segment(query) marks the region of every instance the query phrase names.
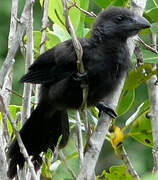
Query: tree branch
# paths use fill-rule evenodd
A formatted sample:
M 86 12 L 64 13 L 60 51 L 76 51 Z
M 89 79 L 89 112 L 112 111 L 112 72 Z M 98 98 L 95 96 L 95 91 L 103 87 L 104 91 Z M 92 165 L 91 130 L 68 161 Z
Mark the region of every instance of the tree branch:
M 2 111 L 2 124 L 0 130 L 0 179 L 8 180 L 7 173 L 7 167 L 8 169 L 7 163 L 5 151 L 6 146 L 10 139 L 10 138 L 7 125 L 7 116 L 5 112 L 6 111 Z M 11 9 L 11 14 L 10 27 L 8 41 L 8 49 L 10 49 L 11 44 L 16 31 L 17 23 L 18 22 L 14 19 L 17 17 L 18 4 L 18 0 L 12 0 Z M 12 85 L 13 73 L 12 67 L 14 63 L 14 60 L 11 60 L 11 64 L 9 68 L 5 80 L 4 78 L 3 88 L 1 85 L 0 89 L 2 90 L 0 90 L 3 95 L 4 100 L 7 105 L 8 106 L 10 102 L 10 92 L 9 92 L 6 90 L 7 88 L 12 89 Z M 3 106 L 2 102 L 0 102 L 0 106 Z M 3 107 L 2 109 L 4 109 Z
M 82 134 L 81 121 L 79 111 L 76 112 L 76 117 L 77 129 L 78 133 L 77 131 L 78 136 L 77 134 L 78 142 L 78 147 L 77 145 L 78 149 L 79 156 L 80 162 L 80 168 L 83 162 L 84 150 L 83 143 L 83 139 Z
M 8 71 L 12 65 L 12 62 L 15 56 L 20 44 L 20 42 L 22 39 L 26 30 L 26 22 L 28 22 L 28 17 L 29 9 L 33 1 L 34 0 L 26 0 L 26 2 L 20 19 L 20 23 L 18 25 L 16 33 L 14 35 L 14 39 L 12 40 L 12 44 L 10 44 L 10 49 L 8 51 L 7 56 L 5 60 L 2 65 L 0 72 L 0 87 L 2 87 L 5 79 L 7 77 Z
M 42 24 L 42 28 L 41 30 L 42 34 L 40 46 L 40 54 L 44 53 L 45 51 L 46 35 L 46 29 L 48 26 L 49 21 L 48 16 L 49 0 L 44 0 L 43 3 L 43 11 Z M 40 85 L 36 84 L 35 93 L 35 100 L 36 104 L 38 102 L 40 87 Z
M 138 174 L 134 168 L 131 162 L 125 149 L 123 145 L 122 144 L 119 148 L 119 156 L 121 156 L 121 158 L 126 166 L 129 173 L 134 179 L 139 180 L 140 180 L 140 178 Z
M 60 158 L 63 162 L 66 168 L 73 178 L 76 179 L 76 174 L 75 173 L 71 168 L 71 166 L 70 168 L 66 161 L 65 157 L 61 149 L 59 152 L 59 156 Z
M 77 56 L 77 68 L 79 73 L 84 74 L 85 72 L 84 65 L 82 60 L 83 52 L 82 47 L 77 37 L 76 36 L 73 26 L 71 22 L 71 20 L 68 14 L 68 11 L 67 0 L 62 0 L 64 10 L 64 14 L 65 18 L 67 31 L 68 31 L 72 38 L 72 42 Z M 87 107 L 86 100 L 87 100 L 88 92 L 88 87 L 85 82 L 82 82 L 81 86 L 83 89 L 83 101 L 81 107 L 82 109 L 83 107 L 83 109 Z
M 34 49 L 33 32 L 33 3 L 32 3 L 29 10 L 28 17 L 29 15 L 27 25 L 26 34 L 28 38 L 28 40 L 26 50 L 25 69 L 25 73 L 26 72 L 28 71 L 28 67 L 33 63 L 34 57 L 33 49 Z M 27 83 L 24 84 L 23 97 L 24 97 L 23 102 L 23 106 L 22 119 L 22 123 L 25 123 L 27 119 L 30 115 L 31 109 L 31 99 L 32 89 L 32 85 Z
M 138 42 L 140 42 L 146 49 L 151 51 L 152 52 L 158 55 L 158 53 L 157 49 L 152 47 L 145 43 L 142 39 L 138 37 Z
M 73 2 L 74 7 L 75 7 L 81 11 L 83 13 L 91 17 L 95 17 L 96 19 L 97 15 L 93 12 L 91 12 L 84 10 L 86 9 L 83 9 L 77 5 L 76 1 L 75 3 L 75 0 L 74 0 L 74 3 Z

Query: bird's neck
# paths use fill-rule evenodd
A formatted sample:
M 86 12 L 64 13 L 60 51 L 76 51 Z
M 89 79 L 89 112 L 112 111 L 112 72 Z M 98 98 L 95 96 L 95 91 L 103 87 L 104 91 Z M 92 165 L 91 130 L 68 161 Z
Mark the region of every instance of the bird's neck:
M 130 65 L 129 54 L 129 50 L 127 45 L 127 41 L 125 40 L 119 40 L 116 38 L 108 38 L 100 39 L 92 36 L 89 40 L 90 40 L 92 47 L 96 48 L 101 50 L 104 55 L 110 59 L 110 62 L 112 62 L 124 65 L 124 64 L 128 64 L 129 67 Z
M 117 46 L 117 45 L 121 44 L 125 44 L 127 42 L 127 38 L 126 35 L 124 35 L 120 36 L 115 33 L 110 32 L 112 31 L 106 30 L 105 29 L 105 28 L 101 26 L 99 26 L 93 29 L 91 34 L 91 38 L 90 38 L 92 42 L 98 45 L 99 44 L 112 44 L 112 43 Z
M 118 53 L 116 52 L 121 50 L 120 49 L 128 50 L 127 49 L 127 39 L 123 40 L 125 39 L 118 39 L 117 37 L 115 38 L 116 37 L 110 38 L 105 36 L 103 37 L 95 36 L 91 36 L 89 40 L 93 47 L 102 47 L 102 49 L 108 53 L 108 52 L 112 53 L 110 52 Z
M 110 37 L 105 35 L 103 36 L 92 35 L 90 38 L 90 40 L 94 46 L 96 46 L 105 45 L 107 49 L 107 47 L 109 47 L 113 48 L 123 46 L 127 44 L 127 39 L 122 39 L 119 37 Z

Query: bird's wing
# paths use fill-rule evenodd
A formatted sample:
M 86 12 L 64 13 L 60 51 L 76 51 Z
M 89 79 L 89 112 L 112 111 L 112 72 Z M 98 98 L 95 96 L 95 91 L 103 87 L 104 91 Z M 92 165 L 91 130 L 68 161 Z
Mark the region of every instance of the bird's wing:
M 21 79 L 21 82 L 26 83 L 40 84 L 53 83 L 57 82 L 64 78 L 69 76 L 75 72 L 77 71 L 76 64 L 76 55 L 71 40 L 68 40 L 47 51 L 43 54 L 39 56 L 37 60 L 30 66 L 28 73 L 24 75 Z

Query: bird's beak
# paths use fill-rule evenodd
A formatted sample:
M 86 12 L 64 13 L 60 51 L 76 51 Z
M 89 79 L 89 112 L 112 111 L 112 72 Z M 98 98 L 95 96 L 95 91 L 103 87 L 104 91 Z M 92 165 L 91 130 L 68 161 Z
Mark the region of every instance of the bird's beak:
M 151 26 L 148 20 L 143 17 L 139 16 L 137 16 L 133 19 L 135 19 L 135 23 L 137 24 L 135 24 L 137 29 L 141 30 L 142 29 L 150 28 Z

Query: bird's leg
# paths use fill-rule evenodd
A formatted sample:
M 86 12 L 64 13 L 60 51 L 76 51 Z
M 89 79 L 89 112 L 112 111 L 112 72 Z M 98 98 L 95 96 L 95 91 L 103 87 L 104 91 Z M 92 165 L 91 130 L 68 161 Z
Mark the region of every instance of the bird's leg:
M 101 114 L 101 112 L 103 112 L 110 116 L 112 118 L 117 118 L 117 114 L 112 108 L 108 106 L 103 104 L 104 103 L 98 103 L 98 105 L 96 106 L 99 110 L 99 117 Z
M 76 81 L 86 81 L 86 83 L 88 79 L 88 75 L 86 71 L 83 73 L 78 72 L 73 75 L 73 79 Z
M 88 74 L 86 71 L 83 73 L 78 72 L 74 74 L 73 75 L 73 79 L 81 84 L 81 88 L 83 89 L 88 87 Z

